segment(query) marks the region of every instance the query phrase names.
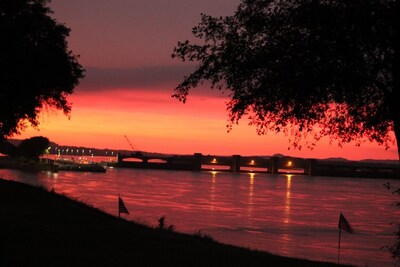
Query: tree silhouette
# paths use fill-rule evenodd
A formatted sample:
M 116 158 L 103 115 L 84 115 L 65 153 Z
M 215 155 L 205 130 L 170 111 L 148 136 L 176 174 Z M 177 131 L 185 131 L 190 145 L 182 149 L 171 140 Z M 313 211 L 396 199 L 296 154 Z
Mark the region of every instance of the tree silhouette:
M 52 12 L 50 8 L 46 6 L 49 2 L 48 0 L 1 0 L 0 6 L 0 140 L 18 133 L 28 125 L 36 126 L 39 124 L 38 115 L 43 108 L 52 108 L 63 110 L 65 114 L 69 114 L 71 107 L 66 98 L 70 94 L 83 76 L 84 71 L 77 58 L 68 48 L 66 39 L 70 31 L 66 26 L 57 22 L 50 16 Z
M 397 36 L 398 26 L 396 18 L 399 14 L 398 1 L 390 0 L 331 0 L 242 0 L 234 15 L 218 18 L 203 14 L 201 21 L 191 32 L 200 42 L 192 41 L 178 42 L 172 55 L 184 61 L 198 61 L 198 67 L 176 87 L 174 97 L 185 103 L 189 90 L 206 81 L 210 81 L 212 88 L 229 91 L 230 100 L 227 105 L 229 113 L 229 129 L 244 116 L 249 117 L 251 125 L 256 125 L 258 134 L 264 134 L 270 131 L 281 132 L 291 136 L 290 145 L 300 149 L 305 145 L 312 148 L 319 139 L 326 136 L 340 144 L 356 141 L 357 146 L 366 140 L 374 141 L 387 148 L 395 143 L 396 138 L 400 155 L 399 57 Z
M 27 139 L 23 140 L 18 147 L 19 155 L 26 159 L 33 160 L 38 160 L 40 156 L 44 154 L 50 143 L 48 138 L 40 136 L 36 136 L 38 137 L 34 137 Z
M 2 142 L 0 140 L 0 153 L 7 155 L 12 157 L 17 156 L 18 152 L 18 148 L 14 145 L 6 141 Z

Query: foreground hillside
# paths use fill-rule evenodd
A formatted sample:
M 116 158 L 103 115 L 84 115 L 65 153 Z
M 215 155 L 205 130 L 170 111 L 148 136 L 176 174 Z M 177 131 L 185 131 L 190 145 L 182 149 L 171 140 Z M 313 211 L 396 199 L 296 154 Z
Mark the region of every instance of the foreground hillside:
M 0 266 L 153 266 L 337 266 L 332 264 L 282 257 L 269 254 L 217 243 L 209 239 L 150 228 L 139 224 L 122 220 L 98 210 L 60 195 L 27 185 L 0 179 L 0 246 Z

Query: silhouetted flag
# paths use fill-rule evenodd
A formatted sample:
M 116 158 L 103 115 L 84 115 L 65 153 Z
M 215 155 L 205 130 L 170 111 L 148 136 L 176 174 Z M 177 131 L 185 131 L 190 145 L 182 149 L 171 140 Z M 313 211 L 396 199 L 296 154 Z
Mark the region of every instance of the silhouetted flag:
M 353 231 L 350 225 L 347 220 L 341 212 L 340 214 L 338 226 L 338 228 L 343 229 L 345 231 L 349 233 L 353 233 Z
M 119 195 L 118 197 L 119 205 L 118 203 L 119 209 L 119 214 L 124 213 L 129 214 L 129 213 L 121 197 Z

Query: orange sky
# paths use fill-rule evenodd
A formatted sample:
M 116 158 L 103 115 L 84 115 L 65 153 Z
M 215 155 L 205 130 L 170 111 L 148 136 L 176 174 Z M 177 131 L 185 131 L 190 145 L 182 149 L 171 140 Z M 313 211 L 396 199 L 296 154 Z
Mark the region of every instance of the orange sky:
M 94 93 L 78 92 L 69 98 L 73 104 L 73 109 L 70 120 L 60 112 L 52 112 L 43 114 L 39 131 L 29 128 L 19 138 L 24 138 L 37 135 L 46 136 L 56 143 L 64 145 L 76 145 L 100 148 L 119 149 L 131 149 L 123 135 L 127 135 L 135 149 L 144 151 L 153 152 L 188 154 L 199 152 L 206 154 L 229 155 L 233 154 L 250 155 L 269 155 L 277 153 L 294 156 L 318 158 L 337 157 L 345 157 L 349 159 L 362 159 L 366 158 L 385 159 L 396 159 L 397 155 L 395 149 L 386 150 L 374 144 L 366 143 L 359 147 L 349 144 L 340 149 L 337 145 L 330 145 L 326 142 L 320 142 L 314 150 L 288 150 L 288 138 L 281 135 L 270 134 L 266 136 L 258 136 L 253 126 L 248 126 L 246 120 L 242 120 L 231 132 L 227 133 L 227 114 L 225 108 L 226 98 L 209 97 L 198 95 L 191 96 L 185 105 L 170 97 L 171 93 L 168 89 L 164 92 L 134 91 L 123 89 L 116 89 L 112 91 L 102 91 Z
M 74 104 L 70 120 L 60 112 L 42 113 L 40 131 L 29 128 L 21 135 L 14 138 L 27 138 L 33 136 L 42 135 L 61 145 L 71 145 L 115 149 L 131 149 L 123 135 L 127 135 L 137 150 L 152 152 L 187 154 L 198 152 L 205 154 L 228 155 L 236 154 L 247 155 L 271 155 L 277 153 L 294 156 L 313 158 L 344 157 L 350 159 L 398 159 L 395 147 L 387 150 L 374 144 L 366 143 L 359 147 L 349 144 L 340 149 L 337 145 L 329 145 L 326 140 L 319 143 L 314 150 L 288 150 L 288 138 L 281 135 L 270 134 L 266 136 L 258 136 L 254 127 L 247 125 L 247 121 L 243 120 L 228 134 L 226 130 L 227 116 L 225 103 L 228 98 L 203 87 L 190 94 L 187 104 L 183 104 L 172 98 L 173 89 L 194 67 L 184 65 L 171 59 L 170 55 L 177 41 L 190 38 L 191 27 L 199 21 L 201 11 L 215 16 L 232 14 L 240 0 L 199 0 L 189 2 L 176 0 L 154 0 L 142 1 L 120 0 L 116 2 L 103 0 L 97 0 L 95 7 L 91 0 L 53 0 L 51 5 L 56 19 L 72 29 L 69 44 L 73 52 L 80 55 L 80 62 L 87 71 L 87 76 L 68 99 Z

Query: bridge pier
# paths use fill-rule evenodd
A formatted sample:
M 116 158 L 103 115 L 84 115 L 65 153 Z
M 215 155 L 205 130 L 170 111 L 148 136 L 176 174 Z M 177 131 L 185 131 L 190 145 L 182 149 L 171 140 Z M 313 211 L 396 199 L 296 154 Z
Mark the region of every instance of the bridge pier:
M 315 175 L 316 163 L 316 159 L 307 159 L 306 162 L 306 164 L 304 172 L 307 175 Z
M 271 174 L 278 174 L 279 164 L 279 158 L 277 157 L 271 157 L 270 160 L 270 165 L 268 169 Z
M 202 167 L 202 153 L 194 153 L 194 171 L 201 171 Z
M 117 154 L 117 163 L 122 163 L 123 161 L 123 156 L 121 154 Z
M 235 172 L 240 172 L 240 166 L 241 156 L 239 155 L 233 155 L 232 157 L 232 161 L 230 169 L 230 171 Z

